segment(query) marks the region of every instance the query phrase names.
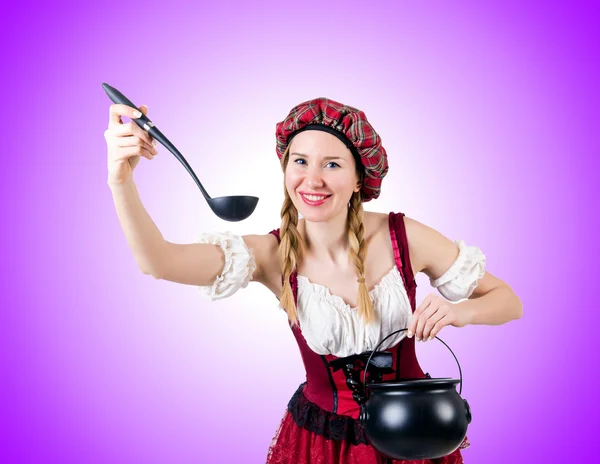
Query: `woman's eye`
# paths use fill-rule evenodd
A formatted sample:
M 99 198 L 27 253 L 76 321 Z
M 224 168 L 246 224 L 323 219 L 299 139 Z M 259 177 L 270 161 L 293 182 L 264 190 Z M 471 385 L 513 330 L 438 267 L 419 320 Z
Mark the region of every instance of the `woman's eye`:
M 298 161 L 300 161 L 304 162 L 305 160 L 301 158 L 297 158 L 299 159 L 294 160 L 294 163 L 298 164 Z M 340 166 L 336 163 L 334 162 L 330 162 L 326 164 L 330 165 L 328 164 L 333 164 L 338 167 Z

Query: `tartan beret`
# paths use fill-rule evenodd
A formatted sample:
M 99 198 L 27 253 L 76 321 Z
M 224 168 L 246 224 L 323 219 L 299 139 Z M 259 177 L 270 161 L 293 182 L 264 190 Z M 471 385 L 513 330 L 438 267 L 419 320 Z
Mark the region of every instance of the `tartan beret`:
M 379 197 L 382 181 L 388 171 L 387 155 L 379 136 L 368 121 L 364 112 L 352 107 L 327 98 L 317 98 L 302 103 L 294 107 L 283 121 L 276 124 L 276 151 L 280 161 L 283 156 L 287 147 L 295 135 L 305 130 L 320 130 L 328 132 L 340 139 L 351 151 L 358 165 L 362 164 L 365 174 L 361 192 L 362 201 L 366 202 Z

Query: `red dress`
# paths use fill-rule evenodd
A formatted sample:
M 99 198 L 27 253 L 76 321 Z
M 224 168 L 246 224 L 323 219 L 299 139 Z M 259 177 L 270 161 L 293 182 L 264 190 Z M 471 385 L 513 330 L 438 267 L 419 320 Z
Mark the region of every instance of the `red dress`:
M 360 406 L 353 398 L 353 391 L 348 387 L 345 372 L 330 365 L 337 357 L 333 355 L 319 355 L 310 349 L 299 326 L 291 328 L 299 347 L 306 372 L 306 382 L 302 383 L 289 401 L 285 414 L 269 448 L 266 464 L 459 464 L 464 462 L 460 450 L 470 446 L 467 436 L 457 450 L 444 457 L 431 460 L 394 460 L 377 451 L 369 442 L 359 422 Z M 413 312 L 415 311 L 416 284 L 411 267 L 403 213 L 389 212 L 389 227 L 396 265 L 401 275 Z M 399 380 L 405 378 L 424 378 L 429 377 L 421 369 L 415 355 L 414 338 L 405 338 L 386 351 L 392 354 L 395 372 L 383 375 L 383 381 Z M 295 271 L 289 276 L 294 296 L 297 302 L 297 275 Z M 279 239 L 279 229 L 270 231 Z

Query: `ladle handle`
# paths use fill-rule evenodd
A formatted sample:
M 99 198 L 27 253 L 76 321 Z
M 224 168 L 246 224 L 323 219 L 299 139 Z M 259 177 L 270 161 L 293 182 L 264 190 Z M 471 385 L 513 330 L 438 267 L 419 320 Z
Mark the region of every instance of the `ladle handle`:
M 132 121 L 167 148 L 186 169 L 200 189 L 206 200 L 212 199 L 203 186 L 187 161 L 172 143 L 160 131 L 147 116 L 142 113 L 141 118 L 133 118 Z M 117 89 L 103 82 L 102 86 L 108 96 L 114 103 L 127 105 L 133 108 L 139 108 Z
M 405 328 L 401 329 L 395 331 L 391 333 L 383 339 L 371 353 L 365 366 L 364 373 L 364 388 L 363 390 L 366 396 L 367 378 L 367 372 L 368 366 L 374 354 L 378 350 L 382 343 L 390 337 L 400 332 L 408 330 L 409 329 Z M 438 337 L 436 335 L 435 338 L 445 345 L 450 351 L 457 363 L 459 369 L 460 377 L 460 383 L 459 396 L 462 392 L 462 383 L 463 379 L 461 366 L 455 354 L 445 342 Z
M 114 103 L 121 104 L 137 109 L 138 107 L 117 89 L 103 82 L 102 86 L 108 96 Z M 141 117 L 132 119 L 138 126 L 146 131 L 155 125 L 152 122 L 147 116 L 142 113 Z

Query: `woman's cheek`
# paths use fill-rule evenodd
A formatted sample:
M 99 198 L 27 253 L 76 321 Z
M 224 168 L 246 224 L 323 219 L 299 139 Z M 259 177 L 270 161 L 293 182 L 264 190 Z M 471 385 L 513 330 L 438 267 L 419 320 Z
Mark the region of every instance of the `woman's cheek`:
M 294 187 L 298 186 L 301 181 L 301 178 L 298 174 L 298 173 L 291 171 L 287 177 L 287 181 L 286 183 L 289 187 L 293 189 Z

